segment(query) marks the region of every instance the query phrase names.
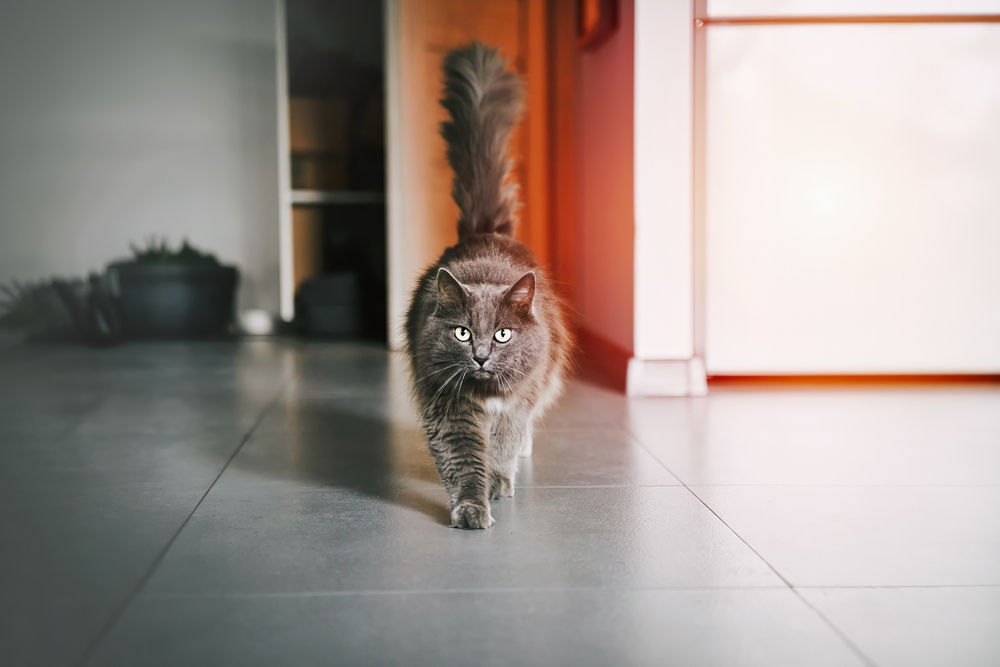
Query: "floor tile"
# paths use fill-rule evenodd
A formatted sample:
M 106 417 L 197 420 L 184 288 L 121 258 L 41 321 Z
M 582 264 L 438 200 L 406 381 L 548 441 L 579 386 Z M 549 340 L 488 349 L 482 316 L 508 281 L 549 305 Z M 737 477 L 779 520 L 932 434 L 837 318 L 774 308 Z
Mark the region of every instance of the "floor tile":
M 315 344 L 302 347 L 295 359 L 295 376 L 288 388 L 297 396 L 319 398 L 376 396 L 384 396 L 390 389 L 390 383 L 394 381 L 405 383 L 408 377 L 405 360 L 402 354 L 388 354 L 383 346 L 372 344 Z
M 615 665 L 656 666 L 667 665 L 772 666 L 777 665 L 856 666 L 864 663 L 810 610 L 788 589 L 779 590 L 480 592 L 284 597 L 194 598 L 169 599 L 146 597 L 138 600 L 90 664 L 95 665 L 308 665 L 321 664 L 449 667 L 453 665 L 536 665 L 581 667 Z
M 224 467 L 269 400 L 281 389 L 282 350 L 258 345 L 153 343 L 100 350 L 74 346 L 24 346 L 23 353 L 0 359 L 0 551 L 0 664 L 73 664 L 119 605 L 131 594 Z
M 532 460 L 522 461 L 516 498 L 492 503 L 496 525 L 487 532 L 449 529 L 447 501 L 410 399 L 405 358 L 377 346 L 268 340 L 191 343 L 140 343 L 99 350 L 78 346 L 21 345 L 2 350 L 0 365 L 0 664 L 73 664 L 149 571 L 153 573 L 100 646 L 93 664 L 649 664 L 740 665 L 859 664 L 853 645 L 880 665 L 994 664 L 1000 609 L 1000 387 L 990 386 L 714 390 L 707 398 L 631 399 L 584 381 L 570 381 L 563 399 L 539 425 Z M 800 589 L 789 589 L 768 563 Z
M 691 487 L 714 511 L 783 576 L 796 586 L 896 586 L 1000 584 L 1000 487 L 799 487 L 789 486 L 731 487 Z
M 171 549 L 147 587 L 151 593 L 259 593 L 328 591 L 547 588 L 590 586 L 675 587 L 782 586 L 781 580 L 687 491 L 678 487 L 521 488 L 513 499 L 492 502 L 496 525 L 487 531 L 465 531 L 448 528 L 447 497 L 440 487 L 421 489 L 326 488 L 303 492 L 286 483 L 262 483 L 258 477 L 238 476 L 231 468 L 213 489 Z
M 194 507 L 205 489 L 143 483 L 130 484 L 75 474 L 48 475 L 46 480 L 35 480 L 32 488 L 4 483 L 0 495 L 0 601 L 0 664 L 23 665 L 72 664 L 119 604 L 126 599 Z
M 75 665 L 121 601 L 121 597 L 112 593 L 83 596 L 40 595 L 36 592 L 16 591 L 4 588 L 5 601 L 0 605 L 0 662 L 5 665 L 16 666 L 56 665 L 63 666 Z
M 306 486 L 324 488 L 349 488 L 372 493 L 395 486 L 401 482 L 422 482 L 428 485 L 441 486 L 422 432 L 412 429 L 394 427 L 381 419 L 370 415 L 367 403 L 342 400 L 335 404 L 328 404 L 317 410 L 271 411 L 241 450 L 230 466 L 230 472 L 254 476 L 262 482 L 288 480 L 295 480 Z M 275 423 L 280 420 L 281 428 L 275 428 Z
M 645 450 L 639 446 L 622 430 L 599 430 L 583 432 L 552 430 L 540 430 L 535 437 L 532 457 L 521 459 L 518 486 L 678 485 L 678 481 Z
M 79 435 L 72 432 L 56 438 L 11 437 L 5 441 L 4 463 L 0 468 L 0 482 L 36 478 L 42 483 L 49 479 L 64 481 L 72 472 L 81 474 L 79 484 L 111 484 L 140 481 L 176 483 L 184 486 L 193 481 L 206 485 L 219 473 L 248 431 L 234 426 L 217 426 L 192 433 L 170 429 L 153 433 L 111 433 L 104 435 Z
M 303 396 L 292 393 L 279 399 L 268 412 L 255 431 L 259 433 L 280 433 L 305 434 L 318 437 L 335 434 L 342 420 L 347 424 L 364 421 L 383 429 L 399 429 L 420 430 L 420 426 L 410 404 L 409 396 L 405 397 L 406 405 L 401 405 L 402 400 L 383 395 L 363 396 Z
M 881 667 L 932 667 L 958 664 L 964 667 L 994 667 L 1000 663 L 1000 587 L 925 588 L 811 589 L 804 589 L 800 592 Z
M 546 413 L 541 423 L 542 428 L 549 431 L 561 430 L 584 431 L 595 429 L 611 429 L 620 428 L 625 425 L 628 406 L 628 401 L 621 393 L 581 380 L 577 379 L 568 382 L 561 400 Z
M 1000 385 L 942 387 L 770 390 L 755 389 L 712 391 L 708 397 L 681 399 L 640 399 L 629 401 L 628 424 L 633 435 L 686 484 L 861 484 L 884 485 L 905 484 L 1000 485 Z
M 384 397 L 345 398 L 317 398 L 309 396 L 285 400 L 271 409 L 232 465 L 237 469 L 254 470 L 268 478 L 293 478 L 324 484 L 348 483 L 349 479 L 380 478 L 386 484 L 398 478 L 440 484 L 423 432 L 405 417 L 396 419 L 391 399 Z M 536 431 L 533 457 L 520 460 L 519 486 L 675 485 L 680 483 L 621 429 L 585 431 L 548 430 L 540 424 Z

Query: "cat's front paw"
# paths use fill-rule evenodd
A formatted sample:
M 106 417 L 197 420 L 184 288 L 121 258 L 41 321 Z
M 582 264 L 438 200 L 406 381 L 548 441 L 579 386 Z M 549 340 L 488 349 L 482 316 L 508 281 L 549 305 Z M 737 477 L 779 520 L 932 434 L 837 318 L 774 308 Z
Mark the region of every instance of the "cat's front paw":
M 472 501 L 462 501 L 453 508 L 451 513 L 452 523 L 453 527 L 464 529 L 483 529 L 488 528 L 493 525 L 494 521 L 491 515 L 489 505 L 487 504 L 478 504 Z

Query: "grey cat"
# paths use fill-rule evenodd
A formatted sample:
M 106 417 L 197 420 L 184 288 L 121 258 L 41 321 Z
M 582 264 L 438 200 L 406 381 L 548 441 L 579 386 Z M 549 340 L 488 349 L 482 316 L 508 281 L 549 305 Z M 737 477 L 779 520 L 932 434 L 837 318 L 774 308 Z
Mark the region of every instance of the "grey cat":
M 523 83 L 496 50 L 474 43 L 448 53 L 444 60 L 445 88 L 441 102 L 452 118 L 440 128 L 448 146 L 447 157 L 454 171 L 453 197 L 459 207 L 458 242 L 424 273 L 416 286 L 406 320 L 407 349 L 411 364 L 413 390 L 437 470 L 450 497 L 452 526 L 469 529 L 489 528 L 493 523 L 489 499 L 513 497 L 518 456 L 531 456 L 533 423 L 560 395 L 572 345 L 562 304 L 530 250 L 512 237 L 516 221 L 517 185 L 508 181 L 512 165 L 507 156 L 507 140 L 523 109 Z

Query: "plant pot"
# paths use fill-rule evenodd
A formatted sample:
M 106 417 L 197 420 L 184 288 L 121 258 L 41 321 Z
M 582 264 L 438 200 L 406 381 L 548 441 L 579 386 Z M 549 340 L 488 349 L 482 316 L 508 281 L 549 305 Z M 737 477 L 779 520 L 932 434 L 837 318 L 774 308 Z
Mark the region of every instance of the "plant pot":
M 360 295 L 357 275 L 348 271 L 311 278 L 303 282 L 296 295 L 296 318 L 303 333 L 312 336 L 340 338 L 351 338 L 359 336 L 361 331 Z
M 238 272 L 235 268 L 226 266 L 161 262 L 149 263 L 119 262 L 108 265 L 107 271 L 112 293 L 116 297 L 124 337 L 132 338 L 189 339 L 222 337 L 228 334 L 233 320 Z

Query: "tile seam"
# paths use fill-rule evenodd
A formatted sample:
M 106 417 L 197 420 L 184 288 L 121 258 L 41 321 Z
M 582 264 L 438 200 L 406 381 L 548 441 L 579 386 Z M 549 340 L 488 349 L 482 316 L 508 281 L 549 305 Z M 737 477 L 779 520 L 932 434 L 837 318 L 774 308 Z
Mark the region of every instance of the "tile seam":
M 126 597 L 117 606 L 74 664 L 81 666 L 87 664 L 141 591 L 151 578 L 178 537 L 221 477 L 263 420 L 264 416 L 275 406 L 287 387 L 283 382 L 275 395 L 262 409 L 255 421 L 243 436 L 225 463 L 185 519 L 163 547 Z
M 561 593 L 584 592 L 607 593 L 632 592 L 684 592 L 747 591 L 789 591 L 785 585 L 772 585 L 770 586 L 659 586 L 637 587 L 553 587 L 477 588 L 445 589 L 434 589 L 342 590 L 260 593 L 223 593 L 159 594 L 144 596 L 145 600 L 257 599 L 378 596 L 411 595 L 506 594 L 535 593 Z
M 783 582 L 792 593 L 826 625 L 860 661 L 868 667 L 878 667 L 876 663 L 869 657 L 838 627 L 807 600 L 786 577 L 785 577 L 766 559 L 753 547 L 711 507 L 685 482 L 668 467 L 661 459 L 643 443 L 630 428 L 626 427 L 626 432 L 629 438 L 652 457 L 670 474 L 700 503 L 720 521 L 723 525 L 753 553 Z

